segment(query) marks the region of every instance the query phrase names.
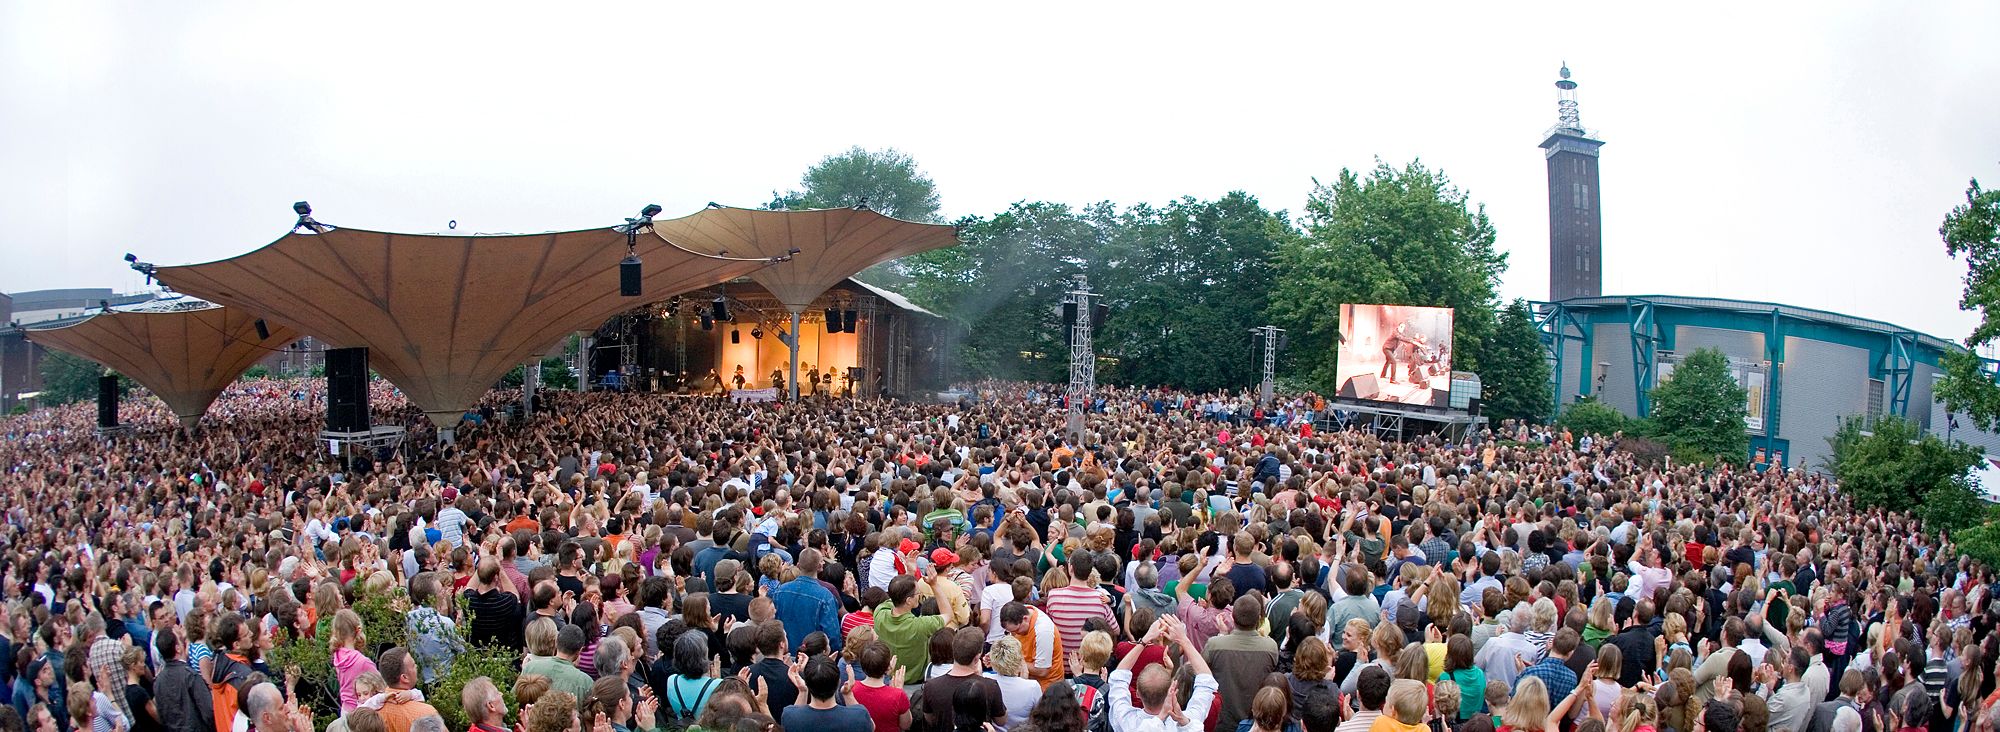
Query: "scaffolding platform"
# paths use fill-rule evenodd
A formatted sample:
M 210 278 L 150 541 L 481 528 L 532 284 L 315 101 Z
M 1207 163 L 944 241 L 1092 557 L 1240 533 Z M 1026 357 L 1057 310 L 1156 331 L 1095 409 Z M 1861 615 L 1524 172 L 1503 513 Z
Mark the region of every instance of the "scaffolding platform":
M 318 436 L 329 445 L 330 450 L 338 454 L 345 454 L 344 448 L 357 447 L 371 449 L 384 448 L 399 449 L 406 437 L 406 428 L 398 426 L 375 426 L 366 431 L 354 432 L 337 432 L 323 429 Z
M 1410 434 L 1440 433 L 1453 442 L 1461 440 L 1469 430 L 1487 423 L 1487 418 L 1465 410 L 1343 398 L 1329 399 L 1327 413 L 1320 418 L 1320 428 L 1338 430 L 1359 429 L 1366 430 L 1379 437 L 1402 440 Z

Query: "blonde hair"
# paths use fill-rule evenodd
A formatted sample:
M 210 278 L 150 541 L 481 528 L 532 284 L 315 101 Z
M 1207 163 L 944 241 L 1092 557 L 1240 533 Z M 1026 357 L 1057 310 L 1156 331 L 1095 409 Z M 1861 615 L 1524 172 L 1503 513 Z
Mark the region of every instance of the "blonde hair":
M 352 610 L 343 608 L 334 614 L 332 628 L 335 643 L 344 647 L 350 647 L 362 638 L 363 620 L 357 613 Z
M 1102 631 L 1090 631 L 1082 639 L 1079 651 L 1079 657 L 1084 670 L 1094 670 L 1104 668 L 1112 655 L 1114 644 L 1109 634 Z
M 1429 701 L 1427 688 L 1424 682 L 1410 679 L 1398 679 L 1393 681 L 1384 703 L 1384 712 L 1389 714 L 1402 723 L 1410 725 L 1422 724 Z
M 1022 648 L 1018 639 L 1011 636 L 1004 636 L 993 644 L 988 653 L 989 661 L 996 674 L 1004 676 L 1022 677 L 1025 673 Z
M 1520 680 L 1512 700 L 1507 706 L 1503 714 L 1503 724 L 1517 730 L 1532 731 L 1543 730 L 1546 726 L 1551 704 L 1546 685 L 1538 678 L 1530 676 Z
M 1624 694 L 1624 714 L 1617 722 L 1617 732 L 1632 732 L 1641 725 L 1654 725 L 1658 717 L 1658 707 L 1652 696 L 1627 689 Z

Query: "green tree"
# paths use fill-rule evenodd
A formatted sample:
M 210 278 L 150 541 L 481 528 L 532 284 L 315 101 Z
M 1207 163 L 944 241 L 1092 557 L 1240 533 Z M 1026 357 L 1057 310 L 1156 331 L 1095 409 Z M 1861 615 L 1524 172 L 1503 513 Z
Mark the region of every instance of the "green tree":
M 1607 436 L 1626 430 L 1631 420 L 1616 409 L 1594 398 L 1585 397 L 1562 411 L 1556 423 L 1576 436 L 1589 435 Z
M 970 374 L 1045 381 L 1061 380 L 1067 371 L 1067 350 L 1061 330 L 1060 298 L 1071 288 L 1073 275 L 1090 271 L 1091 258 L 1101 256 L 1108 221 L 1116 220 L 1110 204 L 1097 204 L 1079 212 L 1063 204 L 1022 202 L 990 218 L 968 218 L 960 222 L 961 245 L 900 260 L 912 279 L 908 292 L 915 302 L 948 318 L 965 332 L 955 355 L 961 368 Z
M 1495 334 L 1482 361 L 1483 403 L 1487 415 L 1502 419 L 1542 420 L 1549 417 L 1552 404 L 1551 369 L 1531 312 L 1525 300 L 1516 299 L 1500 313 Z
M 1133 206 L 1104 225 L 1111 228 L 1101 266 L 1090 283 L 1113 307 L 1111 316 L 1096 333 L 1099 353 L 1116 358 L 1116 364 L 1099 371 L 1101 382 L 1176 386 L 1202 391 L 1249 386 L 1258 380 L 1261 369 L 1261 346 L 1255 346 L 1249 329 L 1266 324 L 1267 297 L 1276 279 L 1271 257 L 1290 226 L 1283 213 L 1267 212 L 1254 197 L 1236 191 L 1212 202 L 1185 197 L 1160 208 Z
M 48 349 L 39 364 L 43 384 L 41 400 L 42 404 L 65 404 L 79 401 L 96 399 L 98 390 L 98 379 L 106 373 L 106 368 L 96 362 L 55 349 Z M 130 382 L 121 376 L 121 392 L 130 388 Z
M 1677 365 L 1670 376 L 1653 389 L 1651 419 L 1659 436 L 1673 449 L 1677 459 L 1743 463 L 1748 457 L 1748 437 L 1744 422 L 1747 411 L 1747 392 L 1737 381 L 1726 356 L 1716 349 L 1698 349 Z
M 238 378 L 241 380 L 258 380 L 267 379 L 271 377 L 269 368 L 260 363 L 251 366 Z
M 1841 488 L 1857 505 L 1897 511 L 1917 511 L 1929 529 L 1957 530 L 1978 522 L 1984 511 L 1968 480 L 1970 469 L 1981 461 L 1981 449 L 1962 443 L 1948 443 L 1910 421 L 1891 415 L 1868 421 L 1859 418 L 1847 419 L 1828 441 L 1830 452 L 1824 466 L 1835 476 Z
M 1292 355 L 1286 361 L 1290 372 L 1307 376 L 1324 387 L 1333 387 L 1339 304 L 1366 303 L 1454 307 L 1454 367 L 1480 372 L 1497 327 L 1499 278 L 1507 266 L 1505 254 L 1495 250 L 1495 231 L 1483 209 L 1445 175 L 1414 161 L 1399 170 L 1380 162 L 1365 178 L 1345 168 L 1332 185 L 1316 184 L 1302 218 L 1303 231 L 1279 246 L 1277 284 L 1272 299 L 1272 313 L 1291 331 Z
M 853 206 L 865 201 L 869 207 L 886 215 L 914 221 L 939 222 L 940 200 L 936 185 L 921 171 L 912 157 L 893 148 L 877 151 L 855 146 L 844 152 L 828 156 L 807 170 L 800 180 L 801 188 L 782 193 L 773 192 L 774 199 L 766 208 L 832 208 Z
M 1965 203 L 1952 209 L 1938 230 L 1951 257 L 1964 257 L 1968 265 L 1959 307 L 1980 312 L 1981 321 L 1964 343 L 1969 350 L 1946 355 L 1943 364 L 1943 374 L 1936 388 L 1936 394 L 1952 411 L 1967 414 L 1977 427 L 1987 431 L 2000 430 L 2000 382 L 1974 350 L 2000 340 L 2000 191 L 1985 191 L 1976 179 L 1969 183 Z

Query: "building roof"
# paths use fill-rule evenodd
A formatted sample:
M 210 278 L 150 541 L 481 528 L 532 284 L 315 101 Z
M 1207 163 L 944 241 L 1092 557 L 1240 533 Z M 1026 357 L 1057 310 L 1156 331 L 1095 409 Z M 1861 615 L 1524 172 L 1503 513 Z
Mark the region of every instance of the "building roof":
M 905 296 L 888 289 L 868 283 L 850 276 L 847 280 L 880 298 L 897 308 L 935 318 L 941 318 L 941 316 L 917 305 Z
M 255 316 L 243 310 L 225 307 L 193 298 L 175 298 L 97 312 L 79 319 L 67 319 L 52 327 L 26 328 L 28 340 L 103 364 L 143 385 L 164 401 L 186 426 L 192 426 L 220 393 L 254 363 L 300 337 L 297 332 L 278 324 L 267 324 L 268 336 L 259 338 Z
M 1659 306 L 1768 314 L 1774 311 L 1787 318 L 1889 335 L 1910 335 L 1926 346 L 1945 352 L 1965 350 L 1958 343 L 1882 321 L 1816 309 L 1759 301 L 1719 298 L 1664 295 L 1634 295 L 1573 298 L 1556 303 L 1568 308 L 1588 308 L 1625 307 L 1630 301 L 1645 301 Z
M 322 233 L 298 229 L 257 250 L 218 262 L 157 268 L 158 279 L 177 289 L 288 325 L 336 347 L 369 347 L 371 367 L 398 386 L 440 426 L 450 426 L 511 368 L 533 357 L 569 332 L 593 328 L 619 312 L 754 272 L 769 262 L 718 258 L 719 248 L 706 239 L 689 237 L 673 242 L 640 234 L 636 251 L 643 261 L 642 298 L 620 296 L 619 262 L 626 255 L 627 235 L 612 228 L 506 236 L 404 234 L 334 227 Z
M 654 223 L 653 232 L 667 241 L 713 248 L 734 257 L 791 258 L 749 274 L 786 307 L 803 310 L 830 287 L 879 262 L 957 244 L 954 227 L 901 220 L 861 207 L 794 211 L 748 209 L 714 206 L 688 216 Z

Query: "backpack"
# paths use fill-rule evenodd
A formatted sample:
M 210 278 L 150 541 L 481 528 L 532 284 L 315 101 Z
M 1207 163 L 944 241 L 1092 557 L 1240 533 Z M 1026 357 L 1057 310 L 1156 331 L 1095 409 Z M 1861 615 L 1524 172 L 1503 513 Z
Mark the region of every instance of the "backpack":
M 681 732 L 692 726 L 696 720 L 698 711 L 719 682 L 719 679 L 707 679 L 691 703 L 686 700 L 681 690 L 681 686 L 670 681 L 668 685 L 669 702 L 663 710 L 666 713 L 658 718 L 657 727 L 665 732 Z
M 1078 700 L 1087 717 L 1087 732 L 1112 732 L 1108 710 L 1108 700 L 1103 690 L 1085 683 L 1079 683 L 1074 685 Z

